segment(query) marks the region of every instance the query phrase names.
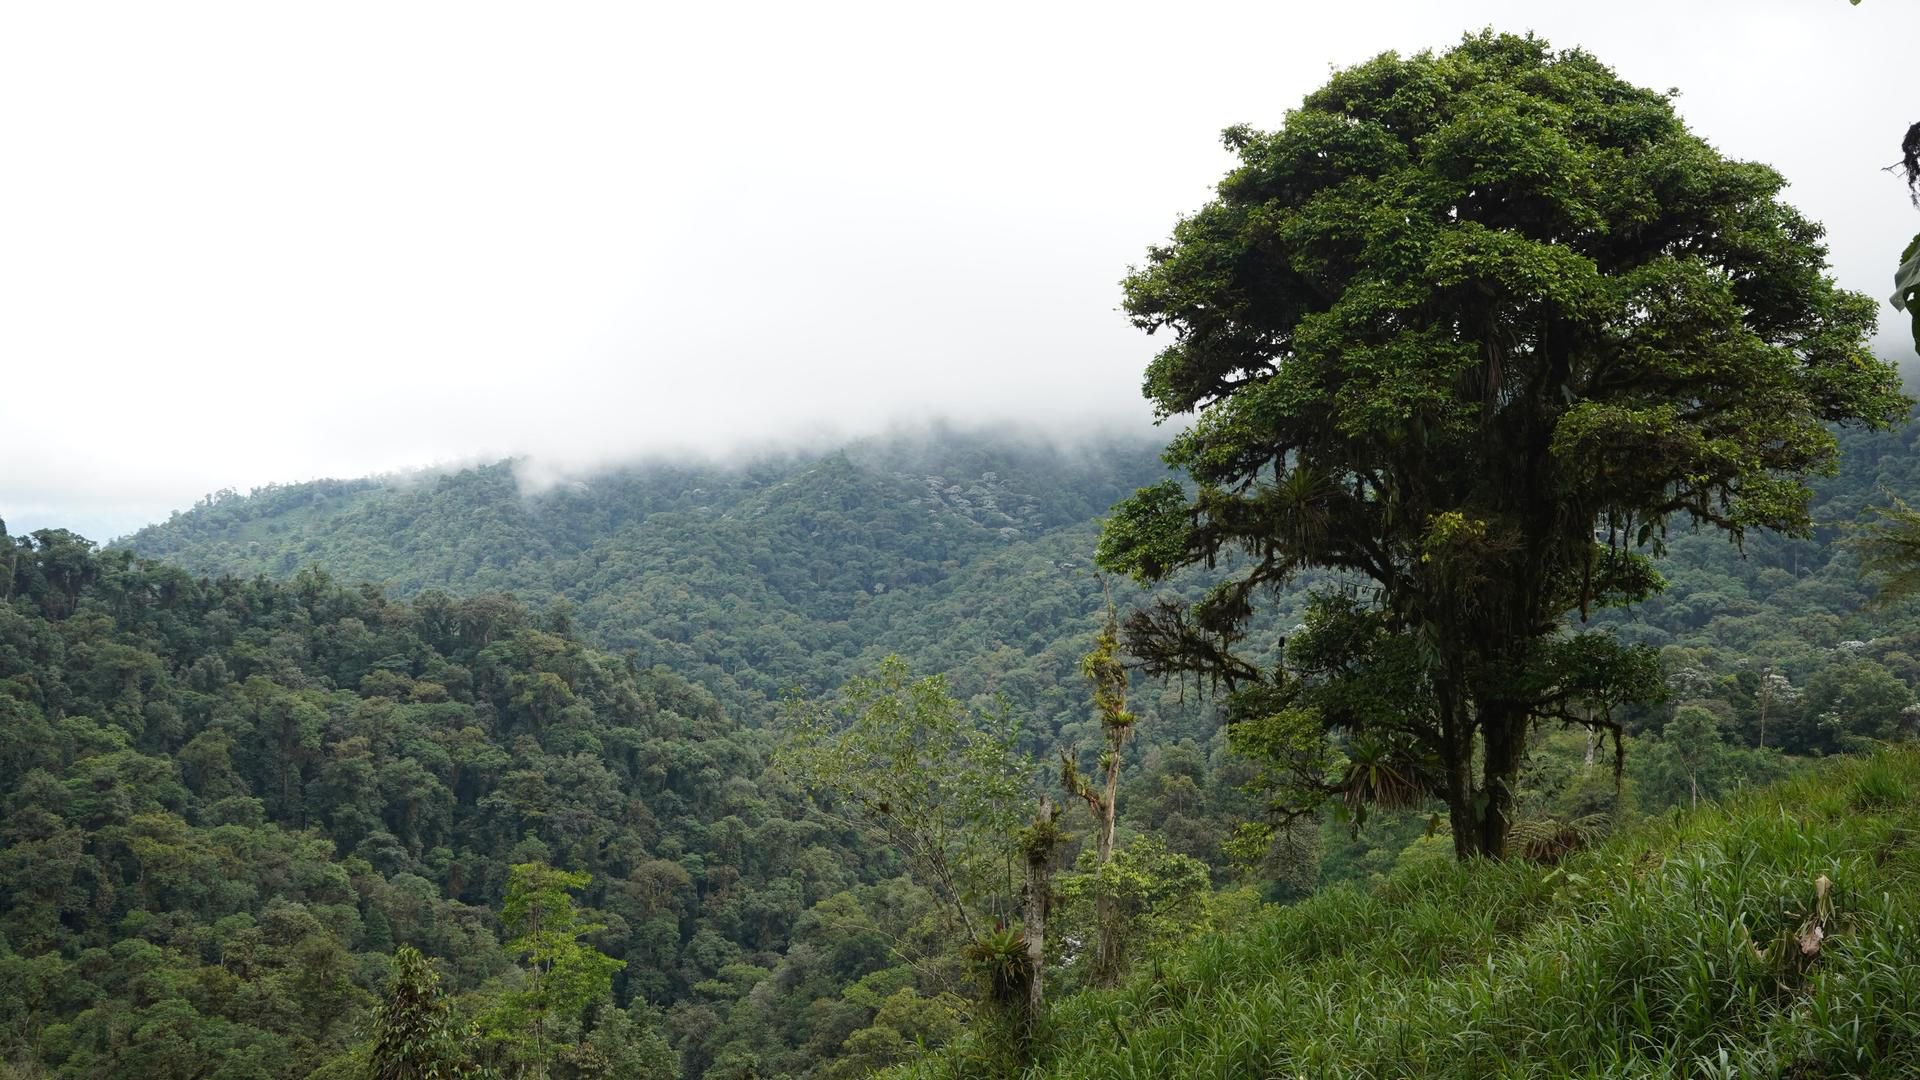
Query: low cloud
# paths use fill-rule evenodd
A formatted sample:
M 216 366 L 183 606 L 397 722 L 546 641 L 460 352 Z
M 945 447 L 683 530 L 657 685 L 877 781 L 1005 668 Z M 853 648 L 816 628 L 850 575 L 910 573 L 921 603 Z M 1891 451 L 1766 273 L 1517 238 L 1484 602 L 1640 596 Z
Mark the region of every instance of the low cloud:
M 1479 25 L 1538 30 L 1560 45 L 1584 45 L 1638 84 L 1681 87 L 1681 113 L 1726 153 L 1773 163 L 1794 183 L 1788 198 L 1827 226 L 1841 283 L 1884 298 L 1898 251 L 1920 223 L 1885 166 L 1910 119 L 1906 47 L 1920 36 L 1920 5 L 1774 0 L 1555 6 L 1504 0 L 1441 5 L 1405 1 L 1370 5 L 1069 6 L 623 6 L 545 11 L 534 21 L 452 4 L 190 12 L 131 4 L 107 18 L 59 4 L 15 11 L 0 42 L 0 128 L 17 166 L 0 175 L 0 512 L 12 527 L 75 522 L 111 536 L 218 490 L 517 456 L 532 487 L 655 454 L 719 455 L 853 438 L 916 422 L 1011 423 L 1062 435 L 1149 426 L 1137 386 L 1157 343 L 1118 314 L 1118 280 L 1228 168 L 1216 132 L 1233 122 L 1272 127 L 1336 66 L 1391 48 L 1444 47 Z M 1890 310 L 1883 347 L 1907 349 Z

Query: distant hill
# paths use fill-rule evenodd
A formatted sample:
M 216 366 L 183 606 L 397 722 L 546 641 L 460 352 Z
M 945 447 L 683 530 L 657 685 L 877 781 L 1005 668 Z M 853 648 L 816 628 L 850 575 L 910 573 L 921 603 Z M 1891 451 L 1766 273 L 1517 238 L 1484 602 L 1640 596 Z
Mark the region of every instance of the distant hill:
M 659 462 L 614 470 L 527 493 L 510 461 L 443 474 L 274 486 L 245 495 L 223 493 L 128 538 L 121 546 L 201 573 L 286 578 L 313 564 L 342 580 L 378 582 L 400 597 L 437 589 L 457 595 L 509 591 L 538 610 L 558 609 L 597 645 L 692 677 L 750 721 L 787 690 L 818 691 L 896 651 L 924 670 L 948 672 L 961 697 L 1003 697 L 1056 730 L 1085 720 L 1085 698 L 1076 668 L 1105 602 L 1090 559 L 1101 515 L 1119 498 L 1165 475 L 1156 443 L 1120 438 L 1064 449 L 1018 435 L 945 431 L 728 465 Z M 1125 583 L 1114 583 L 1120 602 L 1137 597 Z
M 823 690 L 895 651 L 922 670 L 947 672 L 963 699 L 1003 698 L 1049 737 L 1096 744 L 1077 667 L 1105 602 L 1090 560 L 1100 517 L 1118 497 L 1166 475 L 1152 441 L 1117 439 L 1064 449 L 1025 435 L 940 430 L 734 464 L 651 462 L 525 493 L 510 461 L 444 474 L 299 484 L 217 496 L 123 541 L 131 550 L 200 572 L 287 577 L 316 564 L 343 580 L 380 582 L 395 594 L 511 592 L 537 610 L 559 607 L 595 645 L 669 667 L 707 688 L 742 719 L 757 723 L 783 692 Z M 1671 662 L 1732 680 L 1771 667 L 1801 686 L 1838 661 L 1879 664 L 1908 687 L 1920 681 L 1920 619 L 1912 609 L 1868 611 L 1873 589 L 1842 539 L 1870 507 L 1894 496 L 1920 501 L 1920 427 L 1885 433 L 1844 432 L 1838 475 L 1815 481 L 1815 534 L 1801 539 L 1756 533 L 1741 548 L 1674 522 L 1662 567 L 1671 589 L 1630 611 L 1596 614 L 1628 639 L 1667 650 Z M 1149 742 L 1214 735 L 1212 716 L 1194 696 L 1160 686 L 1140 688 L 1157 711 Z M 1297 621 L 1300 599 L 1316 579 L 1296 583 L 1264 625 L 1276 637 Z M 1120 581 L 1109 584 L 1123 608 L 1142 594 Z M 1197 597 L 1204 580 L 1178 581 L 1173 591 Z

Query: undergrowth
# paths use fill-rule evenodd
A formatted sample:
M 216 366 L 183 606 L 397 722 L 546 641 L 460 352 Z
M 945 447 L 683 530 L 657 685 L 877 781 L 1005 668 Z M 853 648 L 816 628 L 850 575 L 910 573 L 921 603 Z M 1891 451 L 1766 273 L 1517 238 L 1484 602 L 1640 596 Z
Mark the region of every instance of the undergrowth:
M 1415 860 L 1373 890 L 1337 887 L 1291 907 L 1266 909 L 1238 931 L 1198 940 L 1112 991 L 1084 993 L 1054 1004 L 1030 1077 L 1343 1077 L 1364 1078 L 1615 1077 L 1920 1077 L 1920 752 L 1904 749 L 1833 761 L 1800 779 L 1642 825 L 1551 867 L 1517 861 L 1459 866 L 1447 857 Z M 965 1039 L 892 1075 L 929 1078 L 983 1075 Z

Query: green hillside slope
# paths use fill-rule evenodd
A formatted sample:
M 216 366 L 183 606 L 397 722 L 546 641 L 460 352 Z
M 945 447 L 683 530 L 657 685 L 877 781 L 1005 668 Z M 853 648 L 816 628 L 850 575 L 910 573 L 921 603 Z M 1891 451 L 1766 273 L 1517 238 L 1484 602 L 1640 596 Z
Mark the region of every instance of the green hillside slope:
M 314 561 L 403 591 L 506 589 L 591 642 L 627 654 L 644 670 L 658 663 L 710 690 L 729 712 L 757 725 L 783 690 L 820 691 L 898 651 L 920 671 L 948 673 L 959 696 L 981 706 L 1000 695 L 1027 724 L 1037 756 L 1078 746 L 1084 763 L 1101 739 L 1077 668 L 1104 600 L 1087 560 L 1108 498 L 1159 473 L 1147 446 L 1078 454 L 952 436 L 725 468 L 641 467 L 527 497 L 504 464 L 419 481 L 305 485 L 219 499 L 132 538 L 130 546 L 198 568 L 285 576 Z M 1658 648 L 1672 699 L 1631 716 L 1625 799 L 1568 779 L 1580 766 L 1580 735 L 1542 736 L 1528 812 L 1557 817 L 1603 811 L 1614 821 L 1736 791 L 1794 769 L 1794 762 L 1912 733 L 1920 719 L 1913 688 L 1920 679 L 1920 606 L 1877 609 L 1845 536 L 1873 503 L 1920 496 L 1919 428 L 1843 436 L 1839 473 L 1816 481 L 1815 531 L 1808 537 L 1751 536 L 1742 550 L 1711 536 L 1674 531 L 1661 566 L 1671 588 L 1631 610 L 1596 615 L 1623 638 Z M 1210 699 L 1193 688 L 1137 681 L 1132 702 L 1143 718 L 1129 759 L 1120 812 L 1124 834 L 1165 836 L 1173 850 L 1205 860 L 1221 886 L 1239 879 L 1224 851 L 1234 821 L 1248 813 L 1247 764 L 1227 751 Z M 830 981 L 778 1000 L 750 985 L 807 985 L 812 955 L 761 951 L 750 965 L 762 973 L 722 991 L 723 977 L 697 984 L 667 1025 L 690 1073 L 789 1069 L 854 1029 L 837 1027 L 827 1043 L 795 1010 L 838 994 Z M 1378 820 L 1357 840 L 1329 819 L 1303 865 L 1269 863 L 1250 880 L 1271 898 L 1379 875 L 1423 828 L 1424 809 Z M 1436 939 L 1450 956 L 1488 934 L 1531 932 L 1533 916 L 1514 922 L 1461 891 L 1434 905 L 1432 918 L 1471 918 Z M 1150 1074 L 1153 1058 L 1102 1059 L 1112 1031 L 1063 1048 L 1050 1069 L 1085 1060 Z M 1256 645 L 1279 640 L 1294 623 L 1306 588 L 1337 584 L 1321 577 L 1278 599 Z M 1430 1075 L 1473 1075 L 1484 1059 L 1435 1059 Z M 1187 1053 L 1177 1023 L 1134 1041 Z M 1294 1023 L 1270 1000 L 1246 1023 Z M 740 784 L 730 764 L 710 773 L 713 784 Z M 1310 901 L 1310 912 L 1345 903 L 1338 892 Z M 1193 1009 L 1232 1016 L 1222 1003 L 1200 997 Z M 1412 1065 L 1399 1061 L 1359 1075 L 1398 1075 Z M 1199 579 L 1175 583 L 1191 599 L 1205 584 Z M 1392 933 L 1417 942 L 1421 932 L 1396 922 Z M 1142 596 L 1119 588 L 1122 607 Z M 1301 1038 L 1332 1039 L 1309 1025 Z
M 1638 828 L 1554 866 L 1522 861 L 1461 867 L 1441 844 L 1411 849 L 1386 881 L 1370 890 L 1339 886 L 1292 907 L 1272 908 L 1233 933 L 1200 940 L 1111 992 L 1086 992 L 1056 1005 L 1042 1039 L 1032 1076 L 1104 1078 L 1187 1077 L 1909 1077 L 1920 1075 L 1920 751 L 1909 749 L 1831 763 L 1811 776 Z M 891 1075 L 929 1078 L 976 1075 L 965 1043 Z
M 507 865 L 530 855 L 595 874 L 580 900 L 611 925 L 600 946 L 628 962 L 614 999 L 669 1040 L 685 1075 L 852 1075 L 962 1029 L 953 964 L 903 964 L 894 949 L 924 931 L 927 897 L 765 775 L 773 698 L 829 688 L 896 651 L 979 707 L 1001 697 L 1026 725 L 1036 757 L 1078 747 L 1084 763 L 1101 740 L 1078 667 L 1105 599 L 1087 561 L 1108 501 L 1159 472 L 1146 445 L 1080 452 L 951 436 L 728 467 L 645 466 L 527 496 L 507 464 L 412 480 L 305 484 L 213 500 L 128 542 L 203 574 L 229 570 L 267 580 L 221 581 L 43 542 L 14 589 L 17 693 L 33 723 L 7 804 L 8 843 L 75 843 L 113 889 L 109 911 L 56 914 L 64 886 L 0 897 L 16 924 L 3 939 L 40 988 L 71 980 L 98 951 L 153 943 L 190 977 L 221 962 L 222 920 L 320 900 L 275 880 L 229 907 L 163 893 L 109 845 L 156 813 L 208 859 L 230 858 L 238 822 L 319 839 L 291 862 L 340 866 L 362 892 L 359 919 L 328 931 L 354 965 L 352 1009 L 364 1010 L 386 948 L 416 940 L 451 963 L 462 950 L 406 928 L 411 909 L 385 907 L 393 881 L 442 896 L 482 928 L 486 970 L 452 967 L 450 988 L 482 1002 L 512 976 L 493 918 Z M 1225 1076 L 1269 1058 L 1319 1076 L 1315 1045 L 1375 1064 L 1355 1075 L 1476 1075 L 1490 1057 L 1395 1058 L 1372 1042 L 1340 1044 L 1333 1027 L 1375 1015 L 1317 981 L 1319 1000 L 1249 997 L 1259 965 L 1327 980 L 1388 979 L 1397 995 L 1379 1017 L 1464 1009 L 1474 990 L 1461 959 L 1541 934 L 1586 901 L 1537 869 L 1502 867 L 1484 887 L 1437 865 L 1412 868 L 1442 886 L 1439 901 L 1414 903 L 1411 885 L 1360 892 L 1395 863 L 1420 859 L 1424 808 L 1380 817 L 1358 838 L 1328 819 L 1316 843 L 1243 877 L 1225 853 L 1233 823 L 1249 814 L 1248 765 L 1228 752 L 1209 698 L 1192 687 L 1137 681 L 1131 703 L 1142 718 L 1121 788 L 1122 844 L 1149 834 L 1205 862 L 1218 887 L 1247 882 L 1271 899 L 1354 881 L 1158 969 L 1197 989 L 1186 997 L 1086 997 L 1063 1006 L 1048 1069 L 1152 1073 L 1156 1063 Z M 1872 609 L 1844 528 L 1883 495 L 1920 493 L 1913 429 L 1845 439 L 1842 472 L 1819 483 L 1815 536 L 1751 538 L 1744 552 L 1705 536 L 1670 536 L 1668 593 L 1608 620 L 1623 637 L 1659 647 L 1673 701 L 1631 717 L 1626 798 L 1579 781 L 1580 733 L 1542 734 L 1522 805 L 1549 818 L 1603 811 L 1616 821 L 1736 790 L 1816 757 L 1913 730 L 1920 622 L 1913 608 Z M 16 999 L 13 1042 L 75 1073 L 141 1022 L 132 970 L 111 967 L 85 996 Z M 104 819 L 46 793 L 83 787 L 108 751 L 74 719 L 125 726 L 125 754 L 111 760 L 175 794 Z M 312 1060 L 350 1045 L 351 1032 L 267 1025 L 247 1038 Z M 315 734 L 250 735 L 284 698 L 322 710 Z M 1813 901 L 1791 866 L 1754 896 L 1786 918 Z M 1254 646 L 1281 640 L 1315 578 L 1277 601 Z M 1791 808 L 1787 824 L 1835 852 L 1861 837 L 1825 826 Z M 240 778 L 203 790 L 223 731 Z M 99 660 L 156 674 L 130 697 Z M 1243 1026 L 1240 1051 L 1180 1018 Z M 1298 1028 L 1304 1048 L 1246 1039 L 1269 1027 Z M 1540 1061 L 1576 1062 L 1584 1044 L 1546 1041 Z M 226 1001 L 180 992 L 199 1014 L 228 1016 Z M 1154 1021 L 1120 1040 L 1111 1021 L 1137 1011 Z M 381 580 L 409 601 L 335 582 Z M 71 565 L 94 573 L 74 591 L 60 583 Z M 49 698 L 47 665 L 74 674 Z M 1591 883 L 1607 876 L 1605 861 L 1571 871 Z
M 664 664 L 710 690 L 733 713 L 756 724 L 782 692 L 827 690 L 893 652 L 923 671 L 949 672 L 957 694 L 980 705 L 999 694 L 1051 740 L 1095 742 L 1076 669 L 1104 600 L 1089 561 L 1100 518 L 1115 497 L 1163 474 L 1150 444 L 1122 442 L 1064 450 L 1003 435 L 939 433 L 916 439 L 873 440 L 839 452 L 730 466 L 640 465 L 525 497 L 507 463 L 407 481 L 320 482 L 220 497 L 128 538 L 126 547 L 204 573 L 289 575 L 317 563 L 344 580 L 377 580 L 399 596 L 436 586 L 456 595 L 508 590 L 539 611 L 563 601 L 584 638 L 647 665 Z M 1722 731 L 1737 742 L 1831 753 L 1852 733 L 1884 734 L 1920 679 L 1920 606 L 1869 611 L 1873 590 L 1844 540 L 1851 525 L 1890 495 L 1920 501 L 1920 427 L 1881 433 L 1843 432 L 1839 473 L 1815 481 L 1814 534 L 1797 538 L 1755 533 L 1739 548 L 1716 536 L 1675 530 L 1660 566 L 1671 587 L 1633 609 L 1596 614 L 1625 640 L 1660 647 L 1668 670 L 1698 675 L 1684 695 L 1722 702 Z M 1205 702 L 1171 687 L 1140 687 L 1153 712 L 1142 746 L 1191 738 L 1204 747 L 1216 732 Z M 1328 580 L 1308 577 L 1280 599 L 1259 634 L 1276 638 L 1297 622 L 1305 591 Z M 1851 713 L 1865 695 L 1877 720 L 1856 732 L 1820 720 L 1828 712 Z M 1121 582 L 1112 595 L 1124 607 L 1143 598 Z M 1659 730 L 1664 712 L 1635 719 L 1635 730 Z M 1196 598 L 1205 580 L 1176 581 L 1174 591 Z M 1785 703 L 1772 701 L 1763 681 L 1782 678 Z
M 665 664 L 712 690 L 731 709 L 751 719 L 786 690 L 830 687 L 887 652 L 898 652 L 935 670 L 953 670 L 975 655 L 1007 649 L 1022 659 L 958 686 L 964 695 L 1005 691 L 1026 707 L 1060 686 L 1061 668 L 1047 648 L 1063 637 L 1083 652 L 1101 596 L 1089 560 L 1096 521 L 1116 499 L 1163 474 L 1154 444 L 1140 440 L 1110 441 L 1068 451 L 1008 434 L 947 434 L 864 442 L 830 453 L 768 458 L 739 466 L 657 463 L 614 471 L 524 495 L 510 463 L 392 481 L 317 482 L 220 496 L 126 540 L 128 549 L 203 573 L 285 577 L 316 563 L 343 580 L 377 581 L 401 597 L 435 586 L 457 594 L 508 591 L 540 609 L 565 599 L 583 634 L 606 649 L 634 653 L 642 665 Z M 998 604 L 987 622 L 967 599 L 999 587 L 1012 573 L 1031 586 L 1017 605 Z
M 57 529 L 11 538 L 0 525 L 0 1077 L 240 1077 L 353 1076 L 392 952 L 411 945 L 436 963 L 458 1020 L 490 1026 L 472 1054 L 515 1075 L 526 1057 L 509 1012 L 531 976 L 504 910 L 514 866 L 536 862 L 591 874 L 576 895 L 599 927 L 588 942 L 614 959 L 606 990 L 547 1022 L 554 1077 L 609 1076 L 562 1060 L 644 1059 L 666 1071 L 698 1076 L 732 1042 L 747 1041 L 768 1065 L 796 1073 L 834 1061 L 844 1038 L 872 1022 L 879 1003 L 843 993 L 871 977 L 891 994 L 938 993 L 943 974 L 907 970 L 892 949 L 915 936 L 929 904 L 889 853 L 869 850 L 789 784 L 767 777 L 771 734 L 739 725 L 704 691 L 664 669 L 637 669 L 498 595 L 457 600 L 431 590 L 405 602 L 307 570 L 290 582 L 196 579 L 176 567 L 103 552 Z M 786 980 L 776 1009 L 729 1027 L 734 1002 L 777 968 Z

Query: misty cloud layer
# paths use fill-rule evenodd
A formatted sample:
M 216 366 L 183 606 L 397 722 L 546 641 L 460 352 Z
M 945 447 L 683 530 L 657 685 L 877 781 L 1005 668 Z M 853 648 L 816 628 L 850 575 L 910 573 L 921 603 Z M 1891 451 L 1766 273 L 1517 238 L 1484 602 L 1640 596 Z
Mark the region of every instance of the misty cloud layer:
M 934 418 L 1019 422 L 1069 432 L 1147 427 L 1138 377 L 1155 344 L 1117 314 L 1118 279 L 1227 169 L 1217 131 L 1239 121 L 1270 128 L 1330 71 L 1390 48 L 1445 47 L 1471 28 L 1536 29 L 1560 46 L 1583 45 L 1641 85 L 1680 87 L 1682 115 L 1726 153 L 1773 163 L 1793 181 L 1787 197 L 1827 225 L 1841 282 L 1884 298 L 1896 254 L 1920 223 L 1886 166 L 1914 109 L 1908 52 L 1920 35 L 1920 4 L 1754 0 L 1600 4 L 1408 2 L 1334 5 L 620 5 L 485 11 L 465 5 L 14 6 L 0 21 L 0 133 L 11 164 L 0 180 L 0 513 L 12 528 L 71 523 L 99 537 L 121 533 L 219 488 L 524 455 L 539 476 L 562 476 L 646 453 L 706 452 L 847 437 Z M 1881 343 L 1889 356 L 1906 349 L 1890 310 Z

